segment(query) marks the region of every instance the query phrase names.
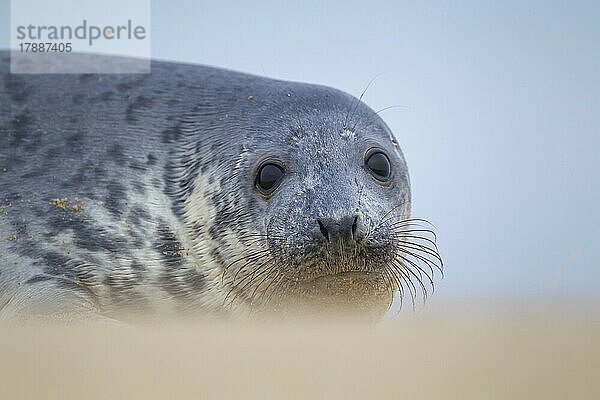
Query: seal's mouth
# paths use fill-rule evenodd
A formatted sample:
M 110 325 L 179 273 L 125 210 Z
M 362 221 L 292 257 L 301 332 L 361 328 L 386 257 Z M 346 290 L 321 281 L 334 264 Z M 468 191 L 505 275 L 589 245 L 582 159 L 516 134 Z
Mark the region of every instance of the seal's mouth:
M 323 310 L 334 310 L 338 311 L 345 310 L 351 313 L 365 313 L 381 315 L 388 309 L 391 304 L 393 296 L 393 290 L 380 272 L 372 271 L 348 271 L 339 273 L 323 275 L 304 282 L 299 282 L 293 287 L 288 288 L 286 303 L 294 308 L 306 311 Z
M 305 284 L 319 285 L 326 284 L 331 284 L 331 282 L 352 282 L 359 281 L 381 275 L 380 274 L 372 271 L 361 271 L 357 270 L 355 271 L 346 271 L 337 273 L 321 275 L 308 280 Z
M 365 292 L 369 292 L 390 291 L 389 284 L 382 279 L 381 273 L 370 271 L 347 271 L 338 273 L 323 275 L 298 284 L 296 287 L 305 292 L 313 295 L 328 296 L 345 296 Z
M 239 297 L 256 309 L 302 308 L 305 304 L 312 308 L 321 308 L 339 304 L 349 310 L 374 309 L 385 312 L 391 305 L 396 293 L 401 304 L 406 294 L 414 305 L 420 291 L 424 302 L 429 292 L 429 287 L 433 291 L 433 281 L 436 270 L 443 273 L 443 263 L 437 249 L 435 232 L 420 219 L 408 219 L 392 223 L 385 231 L 385 225 L 380 222 L 372 227 L 368 236 L 342 254 L 329 252 L 329 248 L 316 246 L 311 242 L 295 241 L 281 235 L 267 236 L 267 248 L 232 262 L 231 285 L 225 299 Z M 230 271 L 226 267 L 224 275 Z

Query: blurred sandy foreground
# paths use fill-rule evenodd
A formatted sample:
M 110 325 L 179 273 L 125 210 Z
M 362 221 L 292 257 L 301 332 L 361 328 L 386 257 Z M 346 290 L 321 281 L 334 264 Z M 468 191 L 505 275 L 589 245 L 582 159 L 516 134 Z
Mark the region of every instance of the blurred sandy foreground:
M 466 314 L 456 313 L 440 315 L 419 313 L 373 327 L 345 321 L 241 322 L 207 321 L 193 324 L 169 323 L 136 327 L 104 326 L 28 327 L 0 326 L 0 399 L 381 399 L 600 399 L 600 321 L 597 312 L 558 313 Z

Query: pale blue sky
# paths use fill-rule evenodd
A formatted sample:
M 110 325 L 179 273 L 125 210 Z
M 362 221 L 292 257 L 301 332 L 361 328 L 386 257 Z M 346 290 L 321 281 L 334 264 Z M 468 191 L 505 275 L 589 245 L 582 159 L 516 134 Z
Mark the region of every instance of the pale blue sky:
M 209 64 L 279 78 L 319 83 L 337 87 L 358 96 L 373 77 L 379 75 L 363 99 L 375 109 L 396 105 L 405 106 L 382 113 L 399 140 L 409 164 L 413 189 L 413 215 L 430 219 L 438 228 L 440 247 L 446 263 L 446 278 L 440 282 L 432 305 L 466 301 L 486 303 L 561 302 L 565 300 L 600 305 L 600 178 L 600 163 L 597 153 L 600 143 L 600 2 L 516 1 L 409 2 L 319 1 L 222 2 L 192 1 L 152 2 L 152 54 L 158 58 Z M 2 32 L 0 47 L 7 47 L 8 0 L 0 0 Z

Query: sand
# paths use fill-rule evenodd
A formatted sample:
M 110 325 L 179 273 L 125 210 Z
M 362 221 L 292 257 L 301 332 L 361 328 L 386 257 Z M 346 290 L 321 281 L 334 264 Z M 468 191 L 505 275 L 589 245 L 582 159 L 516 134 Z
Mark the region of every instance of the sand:
M 407 317 L 375 327 L 340 321 L 315 321 L 243 323 L 239 322 L 209 321 L 191 324 L 169 323 L 139 327 L 93 326 L 42 327 L 33 325 L 22 327 L 0 326 L 0 399 L 401 399 L 600 399 L 600 326 L 597 313 L 580 312 L 566 316 L 534 313 L 519 315 L 464 315 L 459 318 L 447 315 L 426 315 Z

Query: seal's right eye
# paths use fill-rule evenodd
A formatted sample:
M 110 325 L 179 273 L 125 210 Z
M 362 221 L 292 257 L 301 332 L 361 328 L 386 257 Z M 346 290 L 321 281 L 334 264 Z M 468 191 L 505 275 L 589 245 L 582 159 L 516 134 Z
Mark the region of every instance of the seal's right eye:
M 269 163 L 262 166 L 259 171 L 256 178 L 256 186 L 262 194 L 270 194 L 278 187 L 281 182 L 284 175 L 284 171 L 282 167 L 273 163 Z
M 391 173 L 391 167 L 390 162 L 388 158 L 383 152 L 379 151 L 375 151 L 369 154 L 365 162 L 366 165 L 372 174 L 378 181 L 382 182 L 386 182 L 390 179 Z

